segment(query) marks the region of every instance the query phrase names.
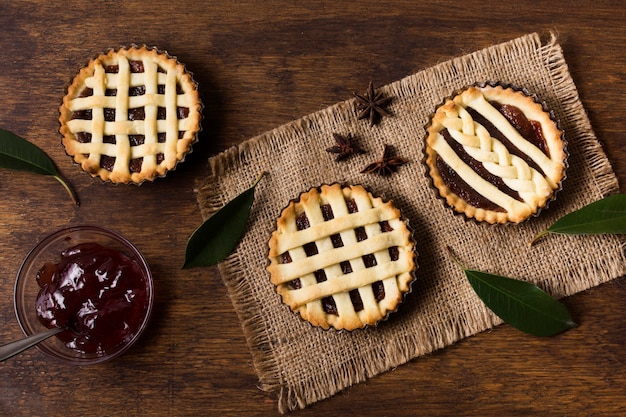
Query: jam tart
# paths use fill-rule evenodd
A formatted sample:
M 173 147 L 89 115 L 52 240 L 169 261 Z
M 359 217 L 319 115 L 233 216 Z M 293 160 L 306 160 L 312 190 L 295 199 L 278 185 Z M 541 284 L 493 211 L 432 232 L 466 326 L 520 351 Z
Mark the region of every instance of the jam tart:
M 68 88 L 60 109 L 60 131 L 66 151 L 82 169 L 93 176 L 116 183 L 140 183 L 164 175 L 175 167 L 190 152 L 200 130 L 201 108 L 197 85 L 183 65 L 169 55 L 154 48 L 132 46 L 116 50 L 112 50 L 93 59 L 75 76 Z
M 270 279 L 284 303 L 310 323 L 325 329 L 352 330 L 375 324 L 397 309 L 405 294 L 409 292 L 416 267 L 415 245 L 406 221 L 391 201 L 384 202 L 380 197 L 375 197 L 361 186 L 333 184 L 313 188 L 303 193 L 283 210 L 269 242 L 269 266 Z
M 455 211 L 475 220 L 493 224 L 502 223 L 519 223 L 536 214 L 549 203 L 560 188 L 565 175 L 567 163 L 567 154 L 563 133 L 552 116 L 536 98 L 516 88 L 499 84 L 483 84 L 470 87 L 450 98 L 437 108 L 428 126 L 425 144 L 425 162 L 434 187 L 438 190 L 439 194 Z

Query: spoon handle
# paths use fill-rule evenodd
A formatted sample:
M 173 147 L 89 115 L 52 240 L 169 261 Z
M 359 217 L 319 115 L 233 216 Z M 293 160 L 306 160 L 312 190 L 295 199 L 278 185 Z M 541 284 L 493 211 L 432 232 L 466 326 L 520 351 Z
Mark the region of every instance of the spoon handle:
M 53 328 L 46 331 L 29 336 L 9 343 L 4 345 L 0 346 L 0 362 L 10 358 L 19 353 L 54 335 L 64 330 L 64 328 Z

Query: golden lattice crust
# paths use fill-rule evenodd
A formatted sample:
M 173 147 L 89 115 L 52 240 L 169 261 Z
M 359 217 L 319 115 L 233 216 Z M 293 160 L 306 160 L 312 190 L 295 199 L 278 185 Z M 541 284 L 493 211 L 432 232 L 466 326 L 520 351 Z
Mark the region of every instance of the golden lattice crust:
M 549 113 L 535 99 L 516 89 L 500 85 L 472 86 L 451 99 L 447 99 L 436 111 L 427 129 L 425 159 L 433 184 L 450 207 L 470 218 L 489 223 L 518 223 L 539 212 L 554 196 L 565 176 L 567 157 L 563 134 Z M 527 135 L 523 137 L 521 129 L 497 108 L 518 109 L 535 130 L 539 130 L 545 142 L 540 146 Z M 469 201 L 468 190 L 486 204 Z M 447 179 L 442 170 L 449 173 Z
M 86 67 L 82 68 L 69 86 L 60 109 L 60 132 L 63 136 L 62 142 L 67 152 L 81 168 L 93 176 L 116 183 L 138 183 L 163 176 L 180 162 L 190 150 L 200 130 L 201 104 L 196 84 L 190 75 L 176 59 L 154 48 L 134 47 L 113 50 L 90 61 Z
M 295 312 L 314 325 L 329 328 L 352 330 L 375 324 L 397 308 L 404 295 L 409 291 L 416 267 L 414 244 L 405 220 L 401 218 L 400 212 L 393 204 L 374 197 L 361 186 L 344 186 L 333 184 L 314 188 L 300 195 L 299 199 L 290 203 L 282 212 L 269 242 L 269 264 L 267 268 L 272 282 L 285 303 Z

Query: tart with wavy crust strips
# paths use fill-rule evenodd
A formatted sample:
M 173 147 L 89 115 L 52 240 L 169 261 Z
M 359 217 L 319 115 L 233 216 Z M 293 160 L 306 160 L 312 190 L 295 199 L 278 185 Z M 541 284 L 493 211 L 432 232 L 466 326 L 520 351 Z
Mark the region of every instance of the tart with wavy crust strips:
M 469 218 L 493 224 L 502 223 L 519 223 L 540 212 L 554 197 L 565 177 L 567 154 L 563 134 L 551 114 L 535 98 L 516 88 L 499 84 L 485 84 L 470 87 L 450 98 L 437 108 L 428 126 L 425 144 L 425 162 L 434 187 L 450 207 Z
M 415 247 L 408 225 L 392 202 L 375 197 L 361 186 L 333 184 L 313 188 L 303 193 L 283 210 L 269 241 L 269 266 L 270 279 L 285 304 L 310 323 L 325 329 L 352 330 L 375 324 L 385 318 L 396 309 L 410 289 L 416 267 L 415 256 Z

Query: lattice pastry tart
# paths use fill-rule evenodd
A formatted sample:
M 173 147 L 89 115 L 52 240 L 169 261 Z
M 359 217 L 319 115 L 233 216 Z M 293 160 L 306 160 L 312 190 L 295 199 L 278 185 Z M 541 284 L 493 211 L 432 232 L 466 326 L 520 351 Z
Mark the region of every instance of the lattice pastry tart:
M 200 130 L 201 106 L 197 86 L 192 77 L 176 59 L 154 48 L 134 47 L 112 50 L 90 61 L 86 67 L 82 68 L 69 86 L 60 109 L 60 131 L 63 136 L 62 141 L 67 153 L 89 174 L 116 183 L 139 183 L 162 176 L 174 168 L 190 152 Z
M 345 186 L 334 184 L 314 188 L 300 195 L 299 199 L 291 202 L 282 212 L 269 242 L 269 264 L 267 268 L 272 282 L 285 303 L 295 312 L 314 325 L 329 328 L 352 330 L 375 324 L 397 308 L 404 296 L 410 289 L 416 267 L 414 244 L 406 221 L 401 218 L 400 211 L 389 201 L 385 202 L 379 197 L 375 197 L 361 186 Z
M 565 176 L 567 157 L 563 135 L 550 113 L 533 97 L 515 88 L 498 84 L 473 86 L 464 90 L 438 107 L 427 129 L 425 152 L 425 161 L 434 186 L 450 207 L 470 218 L 491 223 L 518 223 L 538 213 L 553 198 Z

